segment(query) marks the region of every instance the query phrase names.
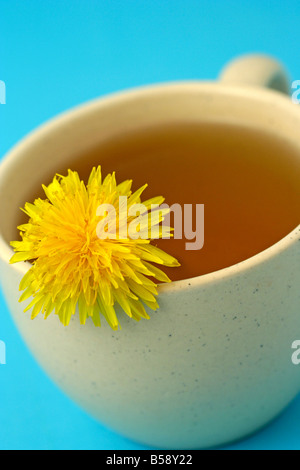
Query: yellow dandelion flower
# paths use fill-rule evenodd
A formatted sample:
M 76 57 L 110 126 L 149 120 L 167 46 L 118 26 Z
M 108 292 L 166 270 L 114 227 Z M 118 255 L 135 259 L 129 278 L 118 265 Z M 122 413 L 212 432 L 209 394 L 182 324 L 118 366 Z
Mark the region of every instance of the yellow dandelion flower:
M 32 319 L 42 312 L 46 318 L 54 311 L 64 325 L 68 325 L 78 306 L 80 323 L 84 325 L 88 317 L 92 318 L 95 326 L 101 326 L 100 315 L 103 315 L 111 327 L 115 330 L 120 326 L 114 307 L 118 304 L 128 316 L 134 319 L 149 318 L 144 305 L 154 310 L 158 308 L 156 297 L 158 293 L 156 280 L 162 282 L 170 282 L 168 276 L 153 263 L 166 266 L 179 266 L 178 261 L 174 258 L 150 243 L 151 239 L 170 235 L 171 228 L 158 225 L 164 218 L 164 213 L 160 212 L 160 217 L 153 222 L 149 212 L 153 205 L 157 207 L 163 203 L 164 198 L 156 197 L 143 202 L 144 212 L 140 211 L 139 215 L 130 215 L 130 211 L 134 204 L 141 204 L 141 195 L 147 185 L 132 193 L 132 180 L 127 180 L 117 185 L 114 173 L 107 175 L 102 182 L 101 167 L 92 169 L 87 186 L 80 179 L 78 173 L 69 170 L 67 176 L 56 175 L 49 187 L 43 186 L 47 199 L 36 199 L 33 204 L 27 202 L 23 210 L 29 218 L 29 222 L 18 227 L 22 240 L 11 242 L 15 252 L 10 262 L 32 261 L 32 266 L 20 282 L 20 291 L 24 291 L 19 302 L 32 298 L 25 311 L 32 309 Z M 128 236 L 130 225 L 135 227 L 138 238 Z M 114 211 L 99 211 L 99 207 L 105 208 L 112 207 Z M 129 216 L 124 217 L 124 206 Z M 113 232 L 117 224 L 117 233 Z

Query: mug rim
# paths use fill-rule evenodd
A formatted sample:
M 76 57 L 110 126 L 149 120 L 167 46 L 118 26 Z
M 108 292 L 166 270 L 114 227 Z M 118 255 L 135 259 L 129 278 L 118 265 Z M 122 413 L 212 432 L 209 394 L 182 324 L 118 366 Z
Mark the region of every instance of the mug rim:
M 169 92 L 175 94 L 184 90 L 217 93 L 233 97 L 234 99 L 243 98 L 260 100 L 261 104 L 266 106 L 275 101 L 289 113 L 294 113 L 295 119 L 300 120 L 300 112 L 288 96 L 280 92 L 258 86 L 226 83 L 215 81 L 193 80 L 186 80 L 144 85 L 116 92 L 95 98 L 66 110 L 51 118 L 34 129 L 26 135 L 9 150 L 0 161 L 0 185 L 6 170 L 12 165 L 17 165 L 18 160 L 22 158 L 22 152 L 46 135 L 65 124 L 98 108 L 136 99 L 149 95 Z M 158 284 L 160 292 L 170 292 L 193 287 L 198 287 L 241 274 L 265 262 L 300 240 L 300 224 L 278 241 L 262 251 L 244 260 L 221 269 L 201 275 L 164 284 Z M 0 228 L 0 259 L 17 273 L 24 275 L 33 266 L 27 261 L 10 265 L 9 260 L 15 252 L 4 238 Z

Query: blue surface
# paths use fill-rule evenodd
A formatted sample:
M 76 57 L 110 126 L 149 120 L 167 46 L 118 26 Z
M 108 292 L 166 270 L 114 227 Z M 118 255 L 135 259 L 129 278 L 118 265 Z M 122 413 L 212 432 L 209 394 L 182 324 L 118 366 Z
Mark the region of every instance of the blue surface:
M 221 67 L 234 56 L 248 52 L 265 52 L 278 57 L 287 67 L 293 80 L 300 79 L 299 33 L 300 15 L 300 0 L 243 0 L 239 1 L 187 0 L 25 0 L 0 0 L 0 79 L 6 82 L 7 105 L 0 105 L 0 152 L 1 156 L 24 135 L 49 118 L 79 103 L 107 93 L 140 85 L 182 79 L 215 79 Z M 37 365 L 20 338 L 1 297 L 0 302 L 0 340 L 5 341 L 7 350 L 7 365 L 0 365 L 0 449 L 141 449 L 144 448 L 115 434 L 94 421 L 62 394 Z M 300 397 L 276 421 L 253 437 L 226 448 L 235 449 L 300 449 Z

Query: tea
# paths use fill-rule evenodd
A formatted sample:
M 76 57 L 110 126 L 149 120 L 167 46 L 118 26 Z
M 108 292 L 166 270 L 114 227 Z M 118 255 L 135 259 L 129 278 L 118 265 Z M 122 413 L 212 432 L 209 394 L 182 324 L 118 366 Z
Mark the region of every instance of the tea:
M 300 151 L 286 141 L 257 130 L 235 125 L 183 123 L 147 129 L 132 133 L 121 134 L 115 139 L 102 143 L 99 147 L 78 156 L 67 166 L 57 169 L 57 172 L 65 174 L 68 168 L 78 171 L 81 178 L 86 181 L 93 166 L 101 165 L 103 176 L 115 170 L 118 183 L 126 179 L 133 179 L 133 190 L 148 182 L 148 187 L 143 194 L 143 200 L 152 196 L 163 195 L 167 204 L 204 204 L 205 209 L 204 244 L 203 249 L 196 251 L 185 250 L 186 239 L 155 240 L 153 243 L 176 257 L 181 263 L 181 268 L 166 268 L 165 270 L 172 280 L 189 278 L 215 271 L 242 261 L 264 250 L 284 237 L 300 223 Z

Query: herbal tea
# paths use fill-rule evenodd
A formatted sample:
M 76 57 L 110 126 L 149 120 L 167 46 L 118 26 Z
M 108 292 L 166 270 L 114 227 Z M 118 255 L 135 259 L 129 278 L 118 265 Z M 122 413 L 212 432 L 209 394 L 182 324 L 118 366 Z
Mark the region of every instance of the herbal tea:
M 197 251 L 189 251 L 185 249 L 186 239 L 156 240 L 152 242 L 177 258 L 182 266 L 178 268 L 163 268 L 172 280 L 188 278 L 219 270 L 244 260 L 264 250 L 284 237 L 300 223 L 300 153 L 291 144 L 262 132 L 243 127 L 219 124 L 185 124 L 148 129 L 130 134 L 122 134 L 112 141 L 107 141 L 97 148 L 78 156 L 68 168 L 79 172 L 80 177 L 86 181 L 92 167 L 101 165 L 103 176 L 115 170 L 118 183 L 126 179 L 133 179 L 133 191 L 147 182 L 149 186 L 143 194 L 142 201 L 153 196 L 163 195 L 168 206 L 178 202 L 183 208 L 185 204 L 204 204 L 204 247 Z M 68 167 L 58 168 L 58 172 L 65 174 Z

